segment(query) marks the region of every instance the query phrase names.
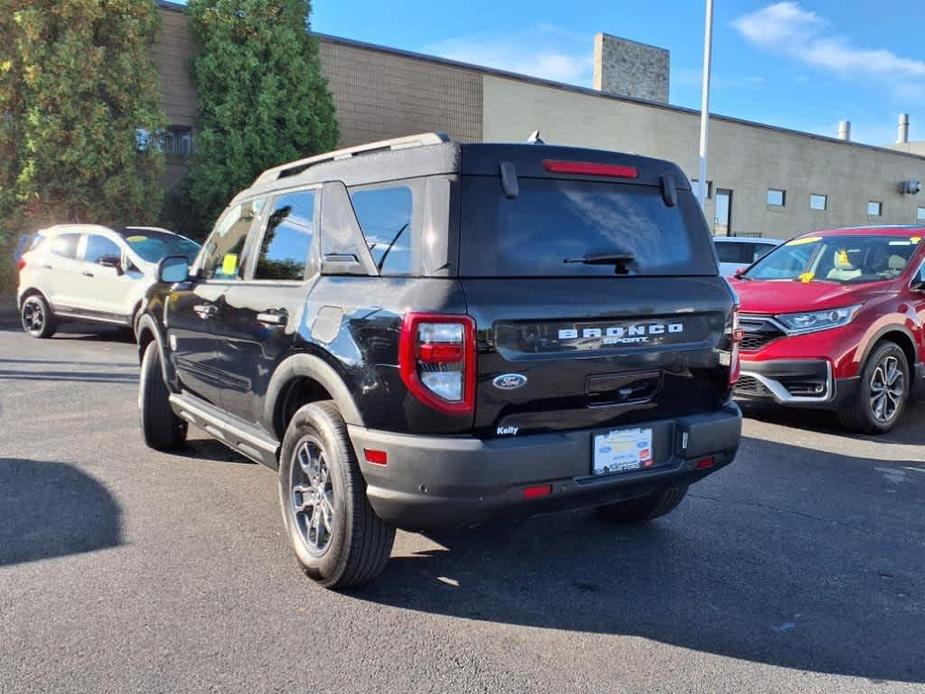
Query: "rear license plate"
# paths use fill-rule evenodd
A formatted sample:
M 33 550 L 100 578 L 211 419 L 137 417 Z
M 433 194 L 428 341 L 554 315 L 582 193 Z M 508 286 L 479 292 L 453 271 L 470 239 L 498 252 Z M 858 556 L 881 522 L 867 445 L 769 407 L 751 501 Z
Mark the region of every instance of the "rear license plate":
M 599 475 L 630 471 L 650 467 L 654 464 L 652 449 L 652 430 L 648 428 L 635 428 L 633 429 L 619 429 L 594 436 L 592 474 Z

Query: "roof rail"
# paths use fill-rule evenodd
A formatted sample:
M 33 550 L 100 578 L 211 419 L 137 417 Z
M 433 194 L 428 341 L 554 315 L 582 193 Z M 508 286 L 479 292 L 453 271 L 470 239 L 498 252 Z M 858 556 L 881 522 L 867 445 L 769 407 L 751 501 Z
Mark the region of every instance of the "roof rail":
M 314 165 L 324 162 L 347 159 L 359 154 L 367 154 L 375 152 L 405 149 L 419 146 L 446 143 L 450 141 L 449 135 L 441 132 L 431 132 L 380 141 L 351 147 L 287 163 L 267 170 L 260 174 L 252 185 L 256 186 L 274 181 L 284 177 L 295 175 L 304 171 Z

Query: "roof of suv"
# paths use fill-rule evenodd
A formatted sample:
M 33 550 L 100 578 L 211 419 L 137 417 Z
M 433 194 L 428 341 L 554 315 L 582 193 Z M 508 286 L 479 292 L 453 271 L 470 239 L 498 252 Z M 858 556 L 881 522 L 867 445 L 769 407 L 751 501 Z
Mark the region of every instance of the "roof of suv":
M 546 164 L 549 160 L 625 167 L 636 170 L 634 175 L 620 177 L 621 182 L 659 185 L 663 176 L 672 175 L 678 188 L 689 189 L 688 179 L 674 163 L 631 154 L 602 150 L 540 144 L 506 143 L 458 143 L 439 133 L 427 133 L 340 150 L 278 166 L 263 172 L 249 188 L 241 192 L 232 202 L 258 194 L 295 186 L 337 180 L 348 186 L 361 185 L 421 176 L 456 173 L 482 175 L 498 175 L 500 162 L 512 163 L 517 174 L 530 177 L 546 177 L 560 175 L 586 177 L 575 172 L 550 172 Z M 600 180 L 600 176 L 588 176 L 589 179 Z
M 925 225 L 917 224 L 915 225 L 882 225 L 851 227 L 814 231 L 805 233 L 794 238 L 799 238 L 815 236 L 864 235 L 903 236 L 919 233 L 925 236 Z

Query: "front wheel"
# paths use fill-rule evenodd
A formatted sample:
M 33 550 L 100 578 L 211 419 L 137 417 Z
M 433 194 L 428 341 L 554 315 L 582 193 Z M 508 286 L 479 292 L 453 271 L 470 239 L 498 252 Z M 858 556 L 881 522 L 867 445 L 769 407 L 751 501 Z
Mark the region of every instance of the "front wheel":
M 21 323 L 25 332 L 35 338 L 49 338 L 55 333 L 57 326 L 57 321 L 46 300 L 41 295 L 35 294 L 28 297 L 23 301 L 21 311 Z
M 378 518 L 367 500 L 366 487 L 343 421 L 334 403 L 325 401 L 305 405 L 294 414 L 287 428 L 280 454 L 279 479 L 279 498 L 284 522 L 297 557 L 307 575 L 322 586 L 336 588 L 365 583 L 376 577 L 385 567 L 394 541 L 395 529 Z
M 892 342 L 884 342 L 877 346 L 866 362 L 862 371 L 857 396 L 839 415 L 843 426 L 852 431 L 868 434 L 881 434 L 890 431 L 899 420 L 909 396 L 910 376 L 908 361 L 904 352 L 898 345 Z
M 186 442 L 188 424 L 174 413 L 169 402 L 169 391 L 163 377 L 160 353 L 157 342 L 153 340 L 146 347 L 142 362 L 139 389 L 140 424 L 145 443 L 155 450 L 166 451 L 178 449 Z
M 688 489 L 687 484 L 663 489 L 642 496 L 602 506 L 597 508 L 598 515 L 606 520 L 624 523 L 643 523 L 667 514 L 676 508 L 684 498 Z

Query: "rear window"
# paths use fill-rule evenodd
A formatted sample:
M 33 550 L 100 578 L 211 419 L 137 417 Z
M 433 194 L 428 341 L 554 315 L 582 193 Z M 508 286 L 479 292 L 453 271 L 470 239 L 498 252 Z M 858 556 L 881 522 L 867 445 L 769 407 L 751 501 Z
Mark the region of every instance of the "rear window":
M 615 264 L 586 264 L 580 261 L 591 256 L 614 254 L 632 257 L 625 267 L 629 275 L 712 275 L 717 273 L 711 240 L 696 202 L 689 191 L 678 190 L 678 204 L 671 208 L 664 203 L 660 187 L 554 179 L 519 179 L 519 195 L 511 200 L 502 193 L 499 177 L 467 176 L 463 183 L 460 275 L 465 276 L 540 277 L 615 276 Z
M 742 262 L 742 247 L 740 243 L 726 242 L 719 242 L 715 244 L 720 262 L 729 263 L 738 263 Z

